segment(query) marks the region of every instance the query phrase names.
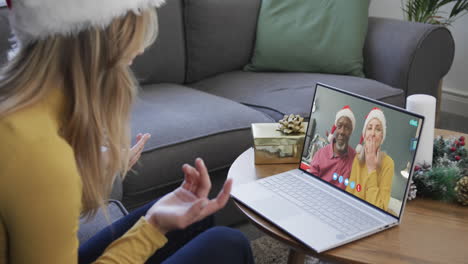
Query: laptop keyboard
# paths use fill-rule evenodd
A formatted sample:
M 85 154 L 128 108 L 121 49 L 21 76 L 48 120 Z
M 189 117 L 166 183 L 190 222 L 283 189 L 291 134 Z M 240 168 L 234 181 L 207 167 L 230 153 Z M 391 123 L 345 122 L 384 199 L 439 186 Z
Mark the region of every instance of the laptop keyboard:
M 379 225 L 379 221 L 368 215 L 363 213 L 359 213 L 354 209 L 339 199 L 320 189 L 312 185 L 305 182 L 292 174 L 282 174 L 274 177 L 270 177 L 257 181 L 262 185 L 267 188 L 280 195 L 309 213 L 317 217 L 329 225 L 347 235 L 351 235 L 365 230 L 373 226 Z

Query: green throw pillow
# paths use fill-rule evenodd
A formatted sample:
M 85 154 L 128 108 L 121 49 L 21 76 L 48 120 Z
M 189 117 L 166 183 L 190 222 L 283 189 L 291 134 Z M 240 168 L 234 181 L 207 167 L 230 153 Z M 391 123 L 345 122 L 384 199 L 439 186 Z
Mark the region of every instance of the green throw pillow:
M 364 77 L 363 70 L 363 48 L 367 31 L 369 0 L 263 0 L 258 20 L 255 50 L 251 63 L 243 68 L 248 71 L 282 71 L 342 74 Z

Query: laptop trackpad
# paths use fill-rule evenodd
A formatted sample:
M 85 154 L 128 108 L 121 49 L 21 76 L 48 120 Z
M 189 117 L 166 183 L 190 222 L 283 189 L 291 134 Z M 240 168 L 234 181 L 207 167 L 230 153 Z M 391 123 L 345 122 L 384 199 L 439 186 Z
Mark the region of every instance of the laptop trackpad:
M 279 197 L 273 195 L 263 199 L 251 201 L 251 208 L 252 208 L 265 217 L 269 218 L 271 220 L 277 220 L 290 217 L 301 214 L 303 212 L 296 205 L 286 200 Z

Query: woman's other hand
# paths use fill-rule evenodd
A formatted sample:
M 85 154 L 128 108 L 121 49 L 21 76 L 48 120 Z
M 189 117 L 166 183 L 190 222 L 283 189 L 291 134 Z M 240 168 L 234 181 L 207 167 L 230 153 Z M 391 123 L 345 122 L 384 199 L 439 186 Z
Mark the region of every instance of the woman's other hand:
M 147 141 L 150 139 L 151 135 L 148 133 L 143 134 L 139 133 L 136 137 L 137 141 L 135 145 L 130 149 L 129 168 L 130 169 L 134 166 L 141 156 L 141 154 Z
M 166 195 L 154 204 L 148 211 L 145 217 L 147 221 L 164 233 L 177 229 L 183 229 L 195 222 L 199 221 L 207 216 L 212 214 L 224 207 L 229 199 L 232 186 L 232 179 L 228 179 L 224 184 L 223 188 L 215 199 L 208 200 L 208 194 L 211 188 L 211 181 L 206 167 L 202 159 L 198 158 L 195 162 L 195 168 L 187 164 L 183 165 L 182 169 L 185 175 L 185 179 L 181 186 L 172 192 Z

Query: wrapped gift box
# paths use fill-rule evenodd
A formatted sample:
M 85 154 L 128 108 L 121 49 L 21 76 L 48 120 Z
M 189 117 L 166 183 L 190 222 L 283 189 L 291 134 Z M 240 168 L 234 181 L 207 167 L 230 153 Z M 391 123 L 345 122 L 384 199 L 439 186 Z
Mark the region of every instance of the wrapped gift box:
M 302 154 L 303 144 L 304 146 L 305 133 L 288 135 L 276 130 L 280 125 L 277 123 L 254 123 L 252 126 L 252 132 L 254 140 L 255 160 L 255 164 L 267 164 L 290 163 L 299 163 Z M 307 126 L 307 122 L 303 122 L 305 128 Z

